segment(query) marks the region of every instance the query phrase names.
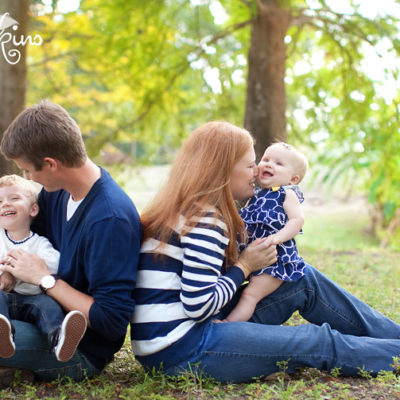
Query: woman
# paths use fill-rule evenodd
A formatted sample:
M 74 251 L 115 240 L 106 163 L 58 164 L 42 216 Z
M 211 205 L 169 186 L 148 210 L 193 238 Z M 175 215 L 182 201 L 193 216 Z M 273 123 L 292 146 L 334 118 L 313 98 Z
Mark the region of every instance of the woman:
M 249 322 L 216 323 L 216 319 L 223 319 L 234 306 L 240 294 L 239 288 L 250 273 L 276 261 L 276 247 L 267 239 L 255 241 L 238 257 L 236 246 L 238 235 L 244 235 L 244 227 L 235 206 L 235 200 L 242 201 L 254 195 L 254 184 L 257 173 L 252 137 L 247 131 L 225 122 L 209 122 L 194 131 L 183 146 L 172 167 L 168 181 L 142 215 L 144 234 L 135 296 L 136 304 L 132 327 L 132 347 L 137 359 L 146 368 L 162 368 L 165 373 L 174 375 L 197 368 L 217 380 L 225 382 L 243 382 L 279 371 L 277 362 L 288 361 L 288 373 L 307 366 L 329 371 L 338 367 L 343 375 L 356 375 L 361 367 L 374 374 L 382 370 L 392 370 L 393 356 L 400 356 L 400 326 L 374 310 L 341 288 L 311 266 L 307 266 L 305 277 L 297 282 L 284 283 L 273 293 L 259 302 Z M 296 310 L 311 323 L 299 326 L 281 326 Z

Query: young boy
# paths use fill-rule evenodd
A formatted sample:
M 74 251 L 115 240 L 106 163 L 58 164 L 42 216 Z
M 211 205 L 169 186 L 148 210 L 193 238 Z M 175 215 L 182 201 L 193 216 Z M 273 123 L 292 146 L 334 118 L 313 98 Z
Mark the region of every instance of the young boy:
M 69 360 L 73 355 L 86 329 L 87 324 L 86 319 L 80 311 L 71 311 L 65 316 L 62 307 L 54 300 L 45 294 L 45 290 L 35 285 L 23 282 L 15 278 L 8 272 L 3 272 L 0 277 L 0 357 L 6 358 L 13 357 L 15 350 L 15 346 L 13 338 L 13 328 L 9 318 L 29 322 L 34 322 L 42 333 L 46 336 L 53 350 L 57 360 L 64 362 Z M 13 249 L 22 249 L 29 253 L 34 254 L 44 259 L 53 276 L 57 279 L 56 273 L 58 268 L 59 254 L 47 239 L 32 232 L 30 228 L 33 219 L 38 213 L 39 209 L 37 201 L 38 195 L 35 186 L 27 180 L 16 175 L 8 175 L 0 178 L 0 259 L 2 264 L 10 264 L 11 257 L 8 253 Z
M 249 243 L 257 238 L 272 237 L 277 245 L 278 254 L 276 263 L 253 274 L 237 305 L 227 317 L 225 321 L 248 321 L 253 314 L 257 303 L 277 289 L 284 281 L 293 282 L 303 277 L 306 266 L 302 258 L 298 256 L 294 236 L 300 232 L 304 222 L 304 218 L 300 203 L 304 200 L 301 192 L 297 185 L 303 178 L 308 167 L 308 162 L 305 156 L 290 145 L 281 142 L 273 144 L 267 148 L 259 164 L 258 181 L 260 189 L 256 189 L 255 195 L 249 202 L 247 206 L 240 210 L 240 214 L 246 225 Z M 241 244 L 242 249 L 247 245 Z

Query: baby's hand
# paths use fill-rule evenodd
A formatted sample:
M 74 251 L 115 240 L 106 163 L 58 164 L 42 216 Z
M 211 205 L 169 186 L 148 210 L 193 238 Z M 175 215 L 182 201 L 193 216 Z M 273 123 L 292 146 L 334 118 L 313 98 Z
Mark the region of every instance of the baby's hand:
M 273 235 L 269 235 L 268 238 L 270 240 L 271 244 L 276 245 L 280 244 L 281 243 L 277 235 L 278 234 L 271 234 Z
M 0 290 L 2 290 L 5 292 L 9 292 L 14 288 L 16 281 L 16 280 L 12 274 L 8 272 L 3 272 L 1 276 L 0 277 Z

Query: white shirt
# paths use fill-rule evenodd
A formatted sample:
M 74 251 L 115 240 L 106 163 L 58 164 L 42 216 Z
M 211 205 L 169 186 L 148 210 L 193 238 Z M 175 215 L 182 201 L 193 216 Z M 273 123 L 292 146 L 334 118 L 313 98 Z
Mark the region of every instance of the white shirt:
M 81 203 L 84 199 L 82 199 L 78 201 L 74 201 L 72 198 L 72 196 L 70 196 L 68 200 L 67 207 L 67 215 L 66 217 L 68 222 L 70 220 Z
M 11 249 L 22 249 L 29 253 L 34 254 L 44 259 L 48 268 L 51 273 L 57 273 L 59 261 L 59 253 L 52 245 L 47 238 L 43 237 L 31 232 L 29 237 L 19 242 L 11 240 L 7 235 L 4 229 L 0 229 L 0 260 L 4 258 Z M 24 282 L 18 279 L 14 288 L 15 292 L 25 295 L 34 295 L 41 294 L 41 290 L 39 286 Z

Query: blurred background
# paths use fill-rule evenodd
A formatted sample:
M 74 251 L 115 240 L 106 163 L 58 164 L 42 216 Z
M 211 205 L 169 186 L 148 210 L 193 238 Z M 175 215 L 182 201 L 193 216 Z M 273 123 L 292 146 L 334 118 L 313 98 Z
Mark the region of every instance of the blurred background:
M 400 249 L 400 118 L 399 97 L 400 3 L 393 0 L 178 0 L 0 0 L 0 130 L 1 134 L 20 111 L 46 97 L 66 108 L 81 128 L 90 157 L 109 168 L 141 210 L 149 201 L 168 173 L 168 166 L 182 142 L 194 128 L 209 120 L 226 120 L 250 130 L 256 138 L 256 151 L 259 157 L 266 146 L 275 140 L 284 140 L 300 148 L 308 156 L 311 167 L 303 186 L 306 196 L 305 206 L 307 219 L 305 227 L 310 247 L 342 242 L 342 249 L 367 246 Z M 1 158 L 0 174 L 15 172 L 15 166 Z

